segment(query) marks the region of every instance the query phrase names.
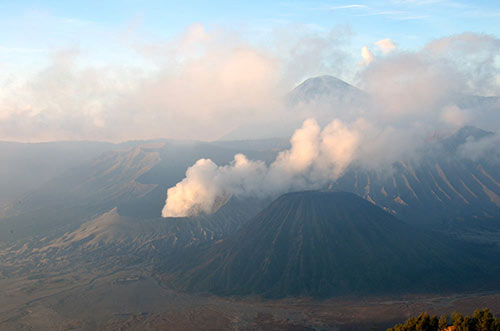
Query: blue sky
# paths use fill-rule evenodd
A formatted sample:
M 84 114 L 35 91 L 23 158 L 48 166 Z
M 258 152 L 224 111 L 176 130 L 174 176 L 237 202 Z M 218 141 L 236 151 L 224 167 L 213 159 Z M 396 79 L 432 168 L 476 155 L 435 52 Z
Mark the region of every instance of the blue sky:
M 416 0 L 349 1 L 139 1 L 135 0 L 79 1 L 1 1 L 0 3 L 0 62 L 11 71 L 21 70 L 28 71 L 44 65 L 47 53 L 62 49 L 77 48 L 87 55 L 87 60 L 105 64 L 109 62 L 138 63 L 135 55 L 128 47 L 131 42 L 155 42 L 173 38 L 191 24 L 200 23 L 209 28 L 220 28 L 237 33 L 245 39 L 258 44 L 272 43 L 269 37 L 275 29 L 288 29 L 292 26 L 301 26 L 319 33 L 341 26 L 350 30 L 349 48 L 354 56 L 359 56 L 359 50 L 364 45 L 369 45 L 381 39 L 390 38 L 402 49 L 414 50 L 432 39 L 467 31 L 500 35 L 500 1 Z

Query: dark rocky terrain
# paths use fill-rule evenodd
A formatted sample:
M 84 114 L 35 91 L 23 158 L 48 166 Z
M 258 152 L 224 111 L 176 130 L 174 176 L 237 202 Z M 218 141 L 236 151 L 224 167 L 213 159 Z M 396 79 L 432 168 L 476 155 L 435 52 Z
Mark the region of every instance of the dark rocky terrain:
M 460 154 L 460 149 L 467 141 L 487 139 L 493 133 L 470 127 L 463 127 L 450 137 L 429 142 L 428 149 L 417 159 L 404 160 L 394 163 L 391 168 L 384 171 L 370 171 L 353 165 L 335 184 L 333 188 L 355 193 L 376 204 L 406 222 L 433 229 L 444 228 L 451 231 L 455 228 L 474 227 L 498 228 L 500 216 L 500 170 L 498 162 L 484 159 L 473 160 Z
M 286 194 L 274 201 L 233 235 L 203 252 L 187 256 L 165 280 L 165 284 L 181 289 L 227 295 L 240 295 L 259 294 L 268 297 L 295 297 L 300 296 L 327 297 L 414 292 L 437 292 L 459 288 L 465 285 L 475 288 L 488 277 L 488 272 L 495 274 L 498 270 L 498 265 L 487 271 L 488 261 L 478 250 L 429 231 L 425 232 L 402 222 L 373 204 L 351 193 L 307 191 Z

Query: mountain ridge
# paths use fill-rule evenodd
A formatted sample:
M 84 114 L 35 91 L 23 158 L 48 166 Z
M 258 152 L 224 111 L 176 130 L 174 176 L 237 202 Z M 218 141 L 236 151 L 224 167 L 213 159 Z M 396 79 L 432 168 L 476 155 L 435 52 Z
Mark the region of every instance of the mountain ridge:
M 431 290 L 438 291 L 450 286 L 447 282 L 461 283 L 462 278 L 469 280 L 482 277 L 482 268 L 474 256 L 462 250 L 458 254 L 455 246 L 446 244 L 448 239 L 421 231 L 402 222 L 371 203 L 351 193 L 319 191 L 305 191 L 282 195 L 231 236 L 201 253 L 195 253 L 181 263 L 165 266 L 164 283 L 178 289 L 199 292 L 208 292 L 220 295 L 262 295 L 266 297 L 304 296 L 325 297 L 364 294 L 414 292 Z

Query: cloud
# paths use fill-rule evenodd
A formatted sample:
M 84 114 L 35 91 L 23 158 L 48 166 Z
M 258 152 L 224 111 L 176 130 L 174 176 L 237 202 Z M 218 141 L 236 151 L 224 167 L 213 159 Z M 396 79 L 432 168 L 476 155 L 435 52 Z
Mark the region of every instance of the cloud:
M 363 59 L 362 63 L 361 64 L 366 66 L 367 65 L 374 61 L 375 57 L 372 52 L 371 52 L 367 46 L 363 46 L 361 50 L 361 55 Z
M 194 24 L 177 36 L 165 41 L 146 43 L 131 38 L 126 43 L 133 44 L 140 63 L 136 66 L 121 65 L 119 61 L 112 65 L 102 66 L 85 62 L 86 53 L 77 48 L 51 53 L 48 66 L 26 79 L 4 79 L 0 93 L 0 139 L 23 141 L 78 140 L 82 139 L 116 141 L 135 139 L 167 138 L 213 140 L 224 135 L 245 123 L 282 118 L 283 106 L 282 99 L 292 86 L 304 78 L 325 73 L 339 75 L 349 67 L 346 52 L 343 48 L 350 35 L 348 30 L 338 28 L 324 32 L 300 26 L 289 27 L 285 32 L 276 30 L 274 48 L 257 47 L 233 33 L 220 29 L 206 29 L 202 24 Z
M 352 111 L 353 102 L 347 99 L 344 103 L 331 103 L 331 99 L 325 98 L 326 105 L 314 103 L 309 111 L 313 116 L 316 110 L 330 109 L 331 121 L 323 129 L 312 119 L 306 120 L 300 129 L 296 130 L 291 140 L 291 148 L 281 152 L 269 166 L 262 162 L 249 160 L 242 155 L 237 155 L 231 164 L 219 166 L 209 160 L 201 159 L 186 172 L 186 178 L 168 190 L 163 217 L 187 216 L 202 212 L 211 212 L 219 201 L 230 196 L 272 196 L 289 191 L 320 188 L 332 183 L 352 165 L 379 172 L 390 171 L 394 162 L 408 159 L 417 160 L 428 147 L 426 137 L 435 132 L 449 132 L 463 125 L 492 125 L 498 130 L 500 113 L 498 109 L 500 99 L 471 96 L 466 93 L 494 90 L 500 69 L 496 63 L 487 61 L 498 57 L 497 39 L 491 36 L 467 34 L 434 40 L 417 52 L 394 52 L 387 56 L 382 56 L 374 60 L 373 54 L 366 47 L 365 58 L 370 65 L 363 67 L 358 76 L 359 84 L 368 94 L 365 102 L 356 105 L 359 111 Z M 470 142 L 462 151 L 466 157 L 479 157 L 474 148 L 488 151 L 495 143 Z M 337 114 L 342 114 L 342 120 L 336 119 Z
M 394 52 L 390 56 L 380 57 L 361 72 L 359 77 L 360 87 L 370 94 L 380 109 L 375 112 L 377 116 L 393 123 L 410 119 L 422 121 L 422 125 L 432 126 L 446 118 L 451 125 L 449 112 L 443 116 L 442 111 L 448 107 L 462 108 L 460 96 L 468 94 L 485 96 L 494 95 L 500 95 L 500 90 L 496 82 L 496 76 L 500 70 L 500 66 L 494 61 L 500 54 L 499 39 L 492 36 L 476 34 L 463 34 L 432 41 L 417 52 Z M 494 115 L 485 113 L 487 106 L 476 110 L 475 116 L 462 116 L 461 122 L 465 121 L 470 124 L 479 125 L 484 123 L 484 118 L 490 118 Z M 455 115 L 459 114 L 454 110 Z
M 487 160 L 491 164 L 500 163 L 500 153 L 498 147 L 500 143 L 500 137 L 497 133 L 493 135 L 489 136 L 478 140 L 469 138 L 466 143 L 460 146 L 458 150 L 458 154 L 464 158 L 475 160 Z
M 352 68 L 354 63 L 350 57 L 347 46 L 353 33 L 348 27 L 336 27 L 328 31 L 319 31 L 302 26 L 295 26 L 282 29 L 275 30 L 274 54 L 278 54 L 282 64 L 282 80 L 291 88 L 296 84 L 308 78 L 326 74 L 333 75 L 338 77 L 352 75 Z M 293 85 L 289 85 L 291 81 Z
M 242 154 L 235 155 L 234 160 L 230 165 L 218 166 L 209 159 L 200 159 L 191 167 L 187 170 L 185 179 L 168 190 L 165 205 L 162 211 L 162 217 L 182 217 L 195 215 L 201 212 L 209 213 L 213 211 L 219 200 L 229 196 L 247 197 L 251 196 L 266 197 L 292 190 L 298 190 L 308 188 L 319 188 L 342 174 L 353 158 L 359 142 L 359 134 L 355 127 L 348 126 L 336 119 L 321 130 L 315 119 L 308 119 L 303 123 L 302 127 L 295 132 L 291 139 L 291 149 L 280 152 L 275 161 L 268 166 L 262 161 L 250 161 Z
M 280 97 L 279 77 L 280 63 L 271 55 L 252 48 L 243 42 L 224 47 L 216 35 L 208 34 L 200 24 L 188 28 L 184 34 L 162 49 L 162 55 L 169 59 L 159 63 L 154 70 L 126 68 L 118 65 L 104 68 L 79 65 L 78 60 L 83 56 L 77 49 L 52 53 L 50 65 L 24 83 L 10 84 L 8 93 L 0 94 L 0 107 L 3 119 L 0 125 L 3 139 L 40 141 L 45 140 L 78 139 L 109 140 L 144 139 L 159 137 L 169 137 L 199 139 L 214 139 L 241 121 L 268 111 Z
M 477 95 L 500 95 L 500 90 L 495 83 L 496 76 L 500 71 L 500 65 L 493 60 L 499 56 L 500 48 L 496 48 L 500 39 L 493 36 L 477 34 L 464 34 L 434 40 L 416 52 L 400 52 L 396 50 L 387 56 L 379 57 L 360 72 L 358 79 L 360 87 L 370 95 L 371 103 L 362 117 L 367 125 L 365 137 L 359 153 L 359 162 L 372 168 L 379 168 L 389 165 L 396 160 L 409 157 L 418 157 L 419 151 L 425 149 L 425 136 L 432 132 L 450 132 L 464 125 L 471 125 L 494 131 L 499 131 L 500 98 L 483 98 Z
M 462 33 L 430 42 L 420 53 L 427 54 L 435 61 L 441 60 L 449 62 L 461 76 L 467 87 L 465 92 L 486 95 L 498 95 L 500 91 L 496 82 L 500 64 L 500 39 L 494 36 L 486 34 L 466 33 Z
M 434 113 L 437 108 L 442 109 L 446 104 L 451 93 L 457 92 L 464 88 L 463 83 L 459 78 L 457 72 L 445 63 L 432 61 L 425 56 L 413 53 L 404 53 L 387 58 L 380 58 L 361 74 L 362 86 L 377 102 L 382 107 L 384 116 L 406 116 L 412 114 Z
M 387 54 L 391 52 L 396 49 L 396 45 L 393 43 L 391 39 L 387 38 L 387 39 L 380 40 L 376 42 L 375 43 L 376 47 L 377 45 L 382 52 L 382 53 Z
M 140 87 L 131 94 L 122 108 L 133 113 L 136 109 L 141 111 L 137 115 L 142 122 L 141 127 L 146 128 L 149 122 L 154 121 L 161 125 L 168 123 L 176 123 L 168 128 L 170 137 L 194 139 L 215 139 L 240 122 L 266 114 L 273 108 L 278 109 L 278 101 L 280 97 L 279 76 L 279 62 L 267 55 L 250 48 L 242 46 L 227 50 L 213 49 L 203 50 L 201 56 L 185 57 L 172 69 L 171 65 L 161 69 L 144 79 Z M 156 128 L 155 135 L 161 135 L 164 129 Z M 183 43 L 182 47 L 193 47 L 189 43 Z M 153 117 L 159 117 L 155 121 Z
M 449 124 L 458 128 L 462 127 L 463 126 L 469 121 L 469 116 L 466 112 L 455 105 L 450 105 L 446 107 L 442 110 L 441 116 L 441 120 L 442 120 L 448 124 Z
M 383 54 L 387 54 L 395 50 L 397 46 L 393 43 L 391 39 L 384 39 L 374 43 L 380 50 Z M 363 59 L 363 60 L 360 65 L 367 66 L 373 62 L 376 58 L 372 51 L 366 46 L 363 46 L 361 50 L 361 55 Z
M 124 82 L 116 81 L 113 72 L 91 68 L 75 70 L 76 62 L 80 52 L 76 49 L 71 49 L 67 51 L 52 53 L 50 65 L 33 77 L 28 82 L 12 81 L 5 83 L 5 87 L 0 94 L 0 111 L 2 119 L 0 125 L 1 139 L 32 141 L 64 139 L 81 139 L 87 137 L 99 138 L 101 129 L 107 116 L 105 111 L 108 105 L 118 102 L 120 93 L 125 93 L 129 87 Z M 133 77 L 127 77 L 124 71 L 119 78 L 129 78 L 131 82 Z
M 432 41 L 421 50 L 414 52 L 397 52 L 385 57 L 381 57 L 360 73 L 359 79 L 361 87 L 376 99 L 383 109 L 384 115 L 399 116 L 411 115 L 434 120 L 446 106 L 456 104 L 460 95 L 468 94 L 483 95 L 500 95 L 500 90 L 495 82 L 500 66 L 495 61 L 500 55 L 499 39 L 492 36 L 477 34 L 462 34 Z

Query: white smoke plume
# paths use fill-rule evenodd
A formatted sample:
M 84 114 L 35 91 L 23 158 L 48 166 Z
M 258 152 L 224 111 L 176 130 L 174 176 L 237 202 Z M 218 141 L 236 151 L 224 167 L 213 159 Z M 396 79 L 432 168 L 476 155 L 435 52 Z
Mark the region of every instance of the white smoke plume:
M 373 170 L 390 169 L 392 162 L 409 158 L 418 159 L 419 151 L 425 150 L 428 136 L 436 132 L 452 132 L 464 125 L 473 125 L 489 130 L 498 131 L 500 121 L 500 113 L 494 99 L 489 100 L 471 95 L 500 95 L 497 80 L 499 74 L 500 40 L 488 35 L 463 34 L 433 41 L 417 52 L 400 52 L 396 49 L 376 59 L 367 47 L 364 54 L 367 66 L 359 72 L 359 86 L 363 89 L 364 101 L 356 104 L 347 98 L 333 106 L 329 100 L 325 105 L 317 104 L 322 100 L 304 105 L 312 116 L 330 112 L 332 118 L 342 118 L 333 121 L 321 130 L 315 119 L 307 120 L 291 139 L 291 149 L 280 153 L 274 162 L 268 165 L 262 162 L 248 160 L 244 155 L 237 155 L 230 165 L 219 166 L 208 160 L 200 160 L 187 171 L 186 178 L 168 191 L 165 206 L 162 213 L 164 217 L 187 216 L 202 212 L 211 213 L 219 200 L 232 196 L 270 196 L 294 190 L 319 188 L 338 178 L 351 163 Z M 475 144 L 473 148 L 487 149 Z M 486 100 L 490 105 L 484 104 L 482 100 Z
M 219 166 L 209 159 L 200 159 L 186 171 L 186 178 L 168 190 L 166 202 L 162 212 L 162 217 L 182 217 L 194 215 L 201 212 L 210 213 L 218 200 L 228 196 L 236 196 L 240 197 L 257 196 L 263 197 L 285 192 L 291 190 L 318 188 L 328 182 L 336 179 L 346 168 L 354 157 L 360 141 L 360 133 L 355 126 L 348 126 L 339 120 L 335 120 L 322 129 L 314 119 L 308 119 L 303 123 L 302 127 L 295 132 L 291 139 L 291 148 L 278 154 L 274 162 L 268 165 L 261 161 L 249 161 L 244 154 L 236 154 L 231 165 Z

